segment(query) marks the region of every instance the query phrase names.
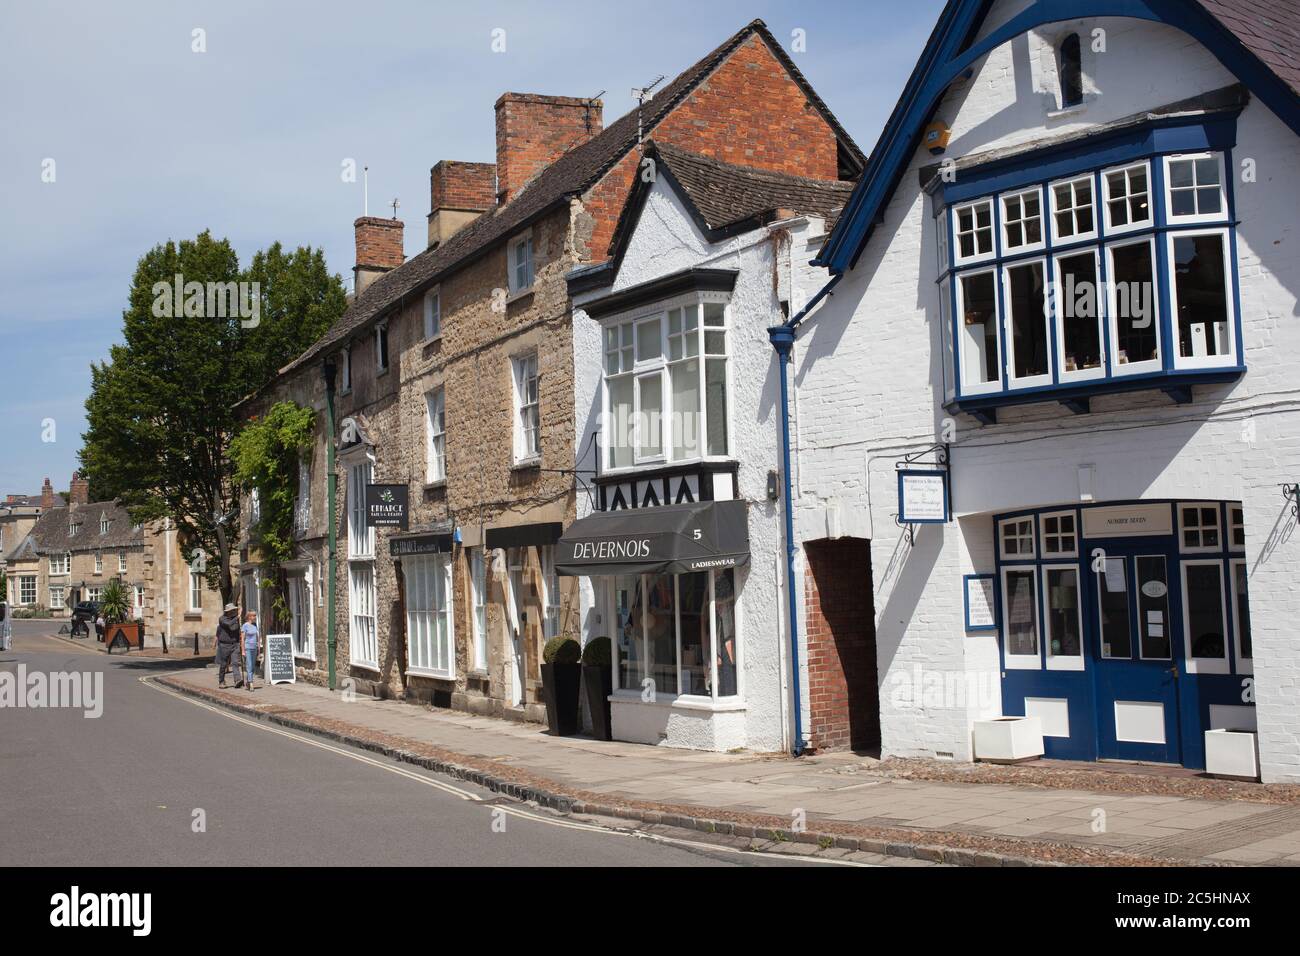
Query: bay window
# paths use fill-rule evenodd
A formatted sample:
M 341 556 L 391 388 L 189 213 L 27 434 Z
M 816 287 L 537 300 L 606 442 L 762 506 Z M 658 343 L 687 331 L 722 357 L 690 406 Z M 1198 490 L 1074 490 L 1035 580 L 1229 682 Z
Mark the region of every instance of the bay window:
M 1174 233 L 1169 235 L 1169 254 L 1174 276 L 1171 304 L 1176 323 L 1175 334 L 1179 345 L 1175 366 L 1184 367 L 1235 364 L 1235 327 L 1228 276 L 1229 266 L 1229 243 L 1226 229 L 1203 233 Z
M 1108 232 L 1119 232 L 1143 227 L 1152 223 L 1152 213 L 1149 164 L 1144 161 L 1127 166 L 1105 171 L 1102 177 L 1105 199 L 1105 224 Z
M 1166 157 L 1166 186 L 1168 197 L 1168 216 L 1171 221 L 1200 222 L 1220 219 L 1225 213 L 1227 206 L 1224 190 L 1224 174 L 1221 154 L 1201 154 L 1172 156 Z
M 440 553 L 405 558 L 402 562 L 405 590 L 408 643 L 408 673 L 450 679 L 455 677 L 455 650 L 452 599 L 451 555 Z
M 1049 319 L 1046 301 L 1045 260 L 1035 260 L 1008 266 L 1003 272 L 1004 291 L 1008 323 L 1010 327 L 1008 365 L 1011 382 L 1018 387 L 1050 383 L 1049 351 L 1050 347 Z
M 1079 381 L 1098 377 L 1104 373 L 1102 349 L 1102 308 L 1098 298 L 1098 258 L 1095 250 L 1087 249 L 1059 256 L 1055 258 L 1058 358 L 1062 381 Z
M 1108 303 L 1111 320 L 1111 349 L 1115 374 L 1129 374 L 1160 369 L 1161 364 L 1155 274 L 1155 252 L 1153 239 L 1146 238 L 1134 241 L 1107 246 L 1108 290 Z
M 606 470 L 625 468 L 638 464 L 688 461 L 708 457 L 727 457 L 729 450 L 729 353 L 726 303 L 695 298 L 688 302 L 674 303 L 654 314 L 611 322 L 603 328 L 605 414 L 602 431 Z
M 1002 217 L 1004 249 L 1005 253 L 1030 251 L 1043 248 L 1045 241 L 1042 217 L 1041 194 L 1039 188 L 1002 195 Z
M 1052 184 L 1050 190 L 1056 242 L 1079 241 L 1096 237 L 1097 230 L 1093 200 L 1093 176 L 1088 175 Z
M 955 222 L 955 255 L 958 263 L 972 262 L 993 256 L 992 200 L 983 200 L 958 207 L 954 210 Z
M 658 695 L 700 697 L 714 699 L 733 697 L 738 694 L 739 651 L 736 618 L 734 569 L 675 574 L 652 574 L 614 577 L 612 601 L 616 633 L 615 675 L 616 689 L 633 692 L 652 702 Z
M 961 275 L 957 284 L 958 312 L 961 322 L 961 331 L 959 340 L 962 378 L 965 392 L 994 391 L 1001 387 L 1001 353 L 998 329 L 998 314 L 996 269 Z

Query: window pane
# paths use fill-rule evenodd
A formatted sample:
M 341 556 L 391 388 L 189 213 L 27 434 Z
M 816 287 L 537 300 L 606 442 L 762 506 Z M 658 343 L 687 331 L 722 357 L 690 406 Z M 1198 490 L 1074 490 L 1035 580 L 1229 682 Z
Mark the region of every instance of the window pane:
M 672 440 L 674 461 L 696 457 L 700 454 L 700 433 L 701 427 L 700 404 L 700 378 L 699 358 L 673 364 L 670 368 L 672 395 Z
M 1047 590 L 1048 630 L 1051 642 L 1048 650 L 1049 656 L 1081 657 L 1081 644 L 1078 575 L 1077 568 L 1062 569 L 1047 569 Z
M 735 615 L 735 585 L 733 568 L 715 572 L 714 585 L 714 632 L 716 644 L 717 685 L 715 697 L 735 696 L 738 692 L 737 674 L 738 658 L 738 648 Z
M 1105 572 L 1098 580 L 1102 644 L 1102 656 L 1108 658 L 1131 658 L 1132 651 L 1130 607 L 1126 575 L 1125 559 L 1107 558 Z
M 656 694 L 676 694 L 678 686 L 677 677 L 677 642 L 673 575 L 662 574 L 649 576 L 649 585 L 646 597 L 647 615 L 646 622 L 647 664 L 650 677 Z
M 1165 558 L 1161 556 L 1140 556 L 1136 560 L 1138 595 L 1140 650 L 1143 659 L 1168 659 L 1170 655 L 1170 645 L 1168 605 L 1168 585 Z
M 1061 287 L 1057 293 L 1063 333 L 1064 371 L 1069 372 L 1098 368 L 1101 364 L 1097 267 L 1095 256 L 1091 251 L 1083 254 L 1064 256 L 1058 259 Z
M 1239 638 L 1240 655 L 1242 659 L 1252 659 L 1253 651 L 1247 585 L 1247 572 L 1245 563 L 1237 563 L 1233 567 L 1236 601 L 1236 621 Z
M 994 273 L 988 272 L 975 275 L 961 276 L 963 317 L 963 337 L 962 360 L 963 380 L 968 384 L 984 384 L 999 381 L 996 302 Z
M 707 408 L 708 454 L 722 456 L 728 453 L 729 441 L 727 421 L 727 361 L 723 359 L 707 359 L 706 364 L 706 394 Z
M 708 601 L 709 595 L 709 571 L 678 575 L 681 639 L 681 693 L 706 696 L 711 694 L 712 669 L 710 657 L 711 639 Z
M 636 328 L 636 351 L 637 361 L 641 362 L 658 358 L 662 356 L 662 347 L 660 327 L 660 323 L 658 319 L 638 324 Z
M 614 591 L 617 626 L 616 642 L 618 684 L 619 688 L 639 691 L 645 676 L 642 613 L 644 605 L 641 578 L 634 576 L 620 576 L 615 579 Z
M 1035 572 L 1027 570 L 1007 570 L 1006 575 L 1007 613 L 1007 636 L 1006 653 L 1010 655 L 1038 655 L 1035 585 Z
M 610 421 L 607 426 L 607 440 L 610 451 L 610 467 L 616 468 L 630 466 L 632 462 L 633 408 L 633 380 L 630 375 L 608 381 L 608 388 L 610 411 Z
M 1179 237 L 1174 238 L 1175 280 L 1180 357 L 1224 355 L 1227 351 L 1229 339 L 1227 293 L 1224 265 L 1223 237 L 1219 235 Z
M 1226 648 L 1223 619 L 1222 573 L 1220 564 L 1208 565 L 1185 565 L 1187 591 L 1186 600 L 1188 611 L 1187 625 L 1192 657 L 1219 659 L 1226 657 Z
M 1047 374 L 1049 342 L 1045 308 L 1044 265 L 1040 262 L 1012 267 L 1007 270 L 1010 293 L 1011 326 L 1013 339 L 1014 377 L 1021 378 Z
M 662 431 L 663 389 L 662 374 L 657 372 L 650 375 L 638 377 L 637 383 L 639 393 L 638 434 L 638 457 L 656 457 L 662 454 Z
M 1112 248 L 1111 253 L 1112 280 L 1114 296 L 1114 314 L 1118 347 L 1115 363 L 1123 364 L 1153 360 L 1158 357 L 1158 338 L 1154 320 L 1155 306 L 1154 266 L 1150 243 L 1143 242 Z

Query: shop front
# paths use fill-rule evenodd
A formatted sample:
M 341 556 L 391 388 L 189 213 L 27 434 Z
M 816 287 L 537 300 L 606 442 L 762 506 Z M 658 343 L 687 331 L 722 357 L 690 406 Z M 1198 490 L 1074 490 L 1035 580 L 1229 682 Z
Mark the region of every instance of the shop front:
M 1213 729 L 1255 731 L 1254 685 L 1243 508 L 1233 501 L 1141 501 L 1025 511 L 995 516 L 997 555 L 996 585 L 1004 714 L 1040 717 L 1046 756 L 1065 759 L 1146 761 L 1204 768 L 1204 732 Z

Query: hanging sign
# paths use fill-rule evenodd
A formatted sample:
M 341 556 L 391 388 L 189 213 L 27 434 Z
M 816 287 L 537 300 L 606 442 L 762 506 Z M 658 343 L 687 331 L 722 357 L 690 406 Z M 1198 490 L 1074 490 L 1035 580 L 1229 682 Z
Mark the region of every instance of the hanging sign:
M 903 469 L 898 472 L 898 521 L 902 524 L 943 523 L 949 521 L 948 496 L 948 471 L 936 469 Z
M 995 599 L 995 577 L 991 574 L 964 575 L 965 630 L 970 631 L 988 631 L 997 629 L 997 623 Z
M 366 527 L 384 527 L 406 529 L 408 525 L 409 509 L 409 490 L 406 484 L 371 484 L 366 486 Z
M 266 638 L 266 646 L 264 662 L 264 679 L 268 684 L 287 683 L 296 683 L 296 674 L 292 638 L 292 634 L 269 634 Z

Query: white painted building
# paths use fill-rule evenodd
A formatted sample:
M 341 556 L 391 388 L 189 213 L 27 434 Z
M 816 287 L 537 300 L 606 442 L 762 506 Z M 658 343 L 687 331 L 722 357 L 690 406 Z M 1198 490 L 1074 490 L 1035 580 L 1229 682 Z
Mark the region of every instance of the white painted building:
M 698 749 L 776 751 L 792 746 L 788 638 L 782 625 L 784 565 L 775 479 L 778 391 L 767 329 L 787 318 L 792 276 L 814 236 L 824 235 L 824 218 L 849 196 L 849 184 L 801 179 L 733 166 L 666 145 L 646 144 L 656 176 L 638 180 L 619 225 L 609 263 L 572 273 L 578 474 L 589 495 L 579 495 L 579 522 L 565 532 L 557 548 L 560 571 L 582 576 L 584 643 L 600 635 L 613 639 L 614 673 L 611 718 L 614 739 Z
M 1300 480 L 1300 309 L 1299 77 L 1267 44 L 1289 45 L 1292 65 L 1300 16 L 1290 2 L 1259 3 L 1221 19 L 1228 3 L 952 2 L 947 7 L 843 217 L 813 266 L 798 269 L 794 307 L 799 310 L 835 274 L 839 283 L 802 323 L 794 349 L 793 487 L 800 549 L 829 538 L 869 540 L 869 560 L 838 572 L 873 595 L 881 742 L 884 754 L 972 759 L 972 723 L 991 714 L 1040 716 L 1048 757 L 1157 761 L 1204 767 L 1204 732 L 1213 728 L 1256 730 L 1264 781 L 1300 781 L 1300 548 L 1295 500 L 1283 492 Z M 932 463 L 947 450 L 951 521 L 900 527 L 898 470 L 907 457 Z M 927 150 L 927 129 L 948 143 L 940 155 Z M 1102 294 L 1093 310 L 1079 291 L 1091 283 Z M 821 613 L 810 601 L 804 625 Z

